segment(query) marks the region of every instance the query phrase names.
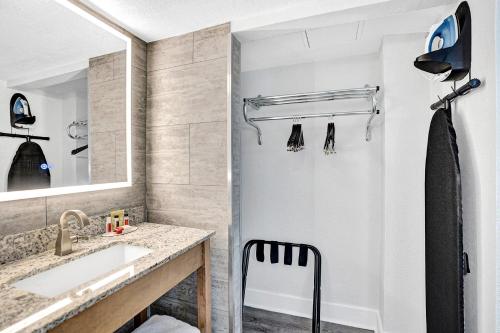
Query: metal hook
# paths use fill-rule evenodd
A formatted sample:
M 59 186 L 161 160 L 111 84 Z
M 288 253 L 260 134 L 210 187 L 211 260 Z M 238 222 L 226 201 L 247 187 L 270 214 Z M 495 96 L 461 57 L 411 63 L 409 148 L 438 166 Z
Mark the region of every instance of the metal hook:
M 440 102 L 445 108 L 445 109 L 449 109 L 448 108 L 450 101 L 447 99 L 443 99 L 438 95 L 437 94 L 438 99 Z

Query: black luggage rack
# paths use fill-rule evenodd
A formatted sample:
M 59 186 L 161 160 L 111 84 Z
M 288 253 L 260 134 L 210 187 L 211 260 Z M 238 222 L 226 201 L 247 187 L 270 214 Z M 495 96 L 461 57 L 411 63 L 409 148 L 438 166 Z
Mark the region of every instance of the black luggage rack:
M 274 241 L 258 240 L 250 240 L 244 245 L 242 264 L 242 301 L 244 305 L 246 282 L 251 248 L 256 244 L 260 247 L 257 260 L 263 263 L 264 259 L 263 250 L 263 245 L 267 244 L 271 246 L 271 263 L 276 263 L 279 261 L 277 247 L 281 246 L 285 247 L 285 265 L 291 265 L 291 253 L 289 253 L 288 263 L 287 260 L 287 248 L 290 249 L 297 246 L 300 250 L 299 259 L 299 266 L 307 267 L 307 251 L 310 250 L 313 252 L 315 260 L 314 267 L 314 281 L 313 302 L 312 325 L 312 333 L 320 333 L 321 282 L 321 255 L 318 249 L 312 245 Z

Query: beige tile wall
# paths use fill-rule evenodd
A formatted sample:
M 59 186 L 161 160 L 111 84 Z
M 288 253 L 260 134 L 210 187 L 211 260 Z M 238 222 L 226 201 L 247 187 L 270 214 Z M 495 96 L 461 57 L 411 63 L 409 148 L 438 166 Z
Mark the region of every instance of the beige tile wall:
M 67 209 L 80 209 L 89 215 L 94 215 L 107 212 L 113 208 L 119 208 L 139 206 L 145 206 L 145 161 L 146 141 L 145 136 L 146 82 L 146 44 L 136 38 L 133 42 L 132 56 L 133 75 L 132 108 L 132 136 L 133 187 L 125 188 L 48 197 L 4 202 L 0 202 L 1 217 L 0 222 L 0 237 L 10 234 L 19 233 L 44 227 L 51 224 L 57 223 L 62 212 Z M 96 77 L 102 77 L 111 75 L 112 69 L 109 63 L 105 61 L 96 65 L 102 69 L 102 73 L 95 72 Z M 113 71 L 113 75 L 122 75 Z
M 229 255 L 230 191 L 228 187 L 228 120 L 228 85 L 230 26 L 226 24 L 148 44 L 147 125 L 147 197 L 148 221 L 158 223 L 165 223 L 199 228 L 216 230 L 217 234 L 212 242 L 213 288 L 213 327 L 215 332 L 226 332 L 230 330 L 230 268 L 228 262 Z M 196 324 L 196 303 L 194 280 L 190 278 L 158 301 L 154 307 L 155 312 L 166 313 Z
M 91 184 L 95 184 L 126 181 L 127 176 L 126 153 L 126 138 L 125 134 L 126 120 L 125 114 L 126 90 L 125 70 L 126 66 L 126 50 L 93 58 L 89 60 L 88 78 L 89 122 L 90 178 Z
M 241 181 L 240 176 L 241 158 L 241 125 L 243 121 L 242 107 L 241 86 L 240 76 L 241 70 L 241 46 L 239 41 L 233 36 L 231 36 L 231 95 L 230 93 L 231 107 L 229 114 L 231 115 L 230 130 L 227 131 L 231 134 L 231 175 L 232 183 L 230 204 L 231 204 L 232 219 L 229 230 L 230 261 L 230 287 L 229 296 L 232 301 L 230 311 L 232 321 L 229 323 L 234 329 L 234 332 L 241 332 L 242 316 L 242 276 L 241 272 L 242 258 L 241 230 L 240 219 L 240 187 Z

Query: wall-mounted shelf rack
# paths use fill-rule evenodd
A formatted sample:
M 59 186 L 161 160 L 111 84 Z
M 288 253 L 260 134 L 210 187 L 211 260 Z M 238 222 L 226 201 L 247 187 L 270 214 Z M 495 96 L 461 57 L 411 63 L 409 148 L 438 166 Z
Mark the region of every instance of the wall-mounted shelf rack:
M 478 79 L 471 79 L 465 84 L 457 89 L 452 86 L 452 93 L 448 94 L 443 98 L 439 98 L 439 101 L 431 105 L 431 110 L 436 110 L 443 106 L 452 102 L 457 98 L 461 96 L 465 96 L 473 90 L 479 88 L 481 85 L 481 81 Z
M 366 141 L 370 141 L 371 137 L 372 121 L 375 115 L 379 113 L 377 106 L 377 94 L 379 87 L 375 87 L 370 87 L 339 90 L 333 90 L 318 92 L 296 94 L 272 96 L 265 97 L 261 96 L 253 98 L 244 98 L 243 111 L 245 122 L 257 130 L 258 140 L 258 144 L 262 145 L 262 132 L 260 128 L 256 123 L 261 121 L 284 120 L 289 119 L 289 120 L 313 118 L 324 118 L 341 116 L 370 115 L 366 127 L 366 133 L 365 137 Z M 253 109 L 258 110 L 263 107 L 279 105 L 283 105 L 318 102 L 324 102 L 338 100 L 345 100 L 348 99 L 367 99 L 371 101 L 371 106 L 370 110 L 337 112 L 329 113 L 309 114 L 278 116 L 248 117 L 248 106 L 251 106 Z

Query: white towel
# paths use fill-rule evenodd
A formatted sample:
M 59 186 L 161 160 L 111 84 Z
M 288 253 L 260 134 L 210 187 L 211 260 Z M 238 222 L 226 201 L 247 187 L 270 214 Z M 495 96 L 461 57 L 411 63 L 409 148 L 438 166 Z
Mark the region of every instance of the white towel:
M 163 315 L 154 315 L 139 327 L 132 332 L 134 333 L 200 333 L 199 329 L 181 321 L 169 316 Z

